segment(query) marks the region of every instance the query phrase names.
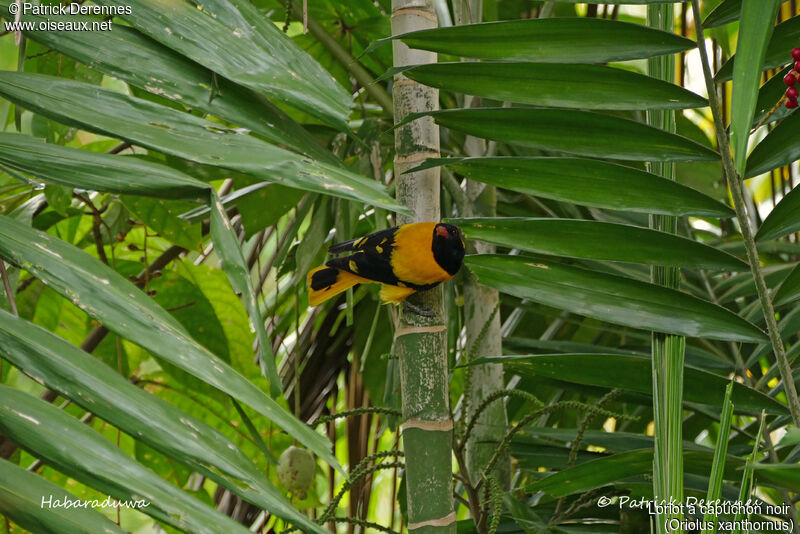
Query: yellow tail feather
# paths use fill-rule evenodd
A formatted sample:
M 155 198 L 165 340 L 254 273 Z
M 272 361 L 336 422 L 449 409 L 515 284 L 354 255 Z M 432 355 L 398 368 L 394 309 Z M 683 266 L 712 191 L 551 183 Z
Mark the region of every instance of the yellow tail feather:
M 370 280 L 366 279 L 345 271 L 340 271 L 330 267 L 319 267 L 310 271 L 307 278 L 307 283 L 309 287 L 309 305 L 316 306 L 358 284 L 365 283 L 374 283 Z M 312 286 L 312 279 L 314 274 L 326 270 L 335 271 L 335 279 L 316 289 Z M 334 275 L 331 271 L 330 275 Z

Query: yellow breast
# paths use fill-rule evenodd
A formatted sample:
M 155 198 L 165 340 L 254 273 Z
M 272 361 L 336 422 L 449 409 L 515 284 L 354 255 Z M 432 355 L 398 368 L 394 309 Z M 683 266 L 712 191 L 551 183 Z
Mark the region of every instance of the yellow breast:
M 429 222 L 427 223 L 414 223 L 401 226 L 394 237 L 394 249 L 391 256 L 391 264 L 394 272 L 398 279 L 404 282 L 419 285 L 432 284 L 449 280 L 452 276 L 439 266 L 435 261 L 432 250 L 433 232 L 437 223 Z

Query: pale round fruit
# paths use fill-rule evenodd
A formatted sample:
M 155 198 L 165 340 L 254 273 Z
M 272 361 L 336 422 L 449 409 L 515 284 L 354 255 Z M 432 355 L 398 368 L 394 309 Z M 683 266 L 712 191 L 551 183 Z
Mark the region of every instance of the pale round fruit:
M 304 498 L 314 478 L 315 462 L 313 455 L 304 449 L 293 446 L 289 446 L 281 455 L 278 462 L 277 471 L 278 476 L 284 487 L 301 498 Z

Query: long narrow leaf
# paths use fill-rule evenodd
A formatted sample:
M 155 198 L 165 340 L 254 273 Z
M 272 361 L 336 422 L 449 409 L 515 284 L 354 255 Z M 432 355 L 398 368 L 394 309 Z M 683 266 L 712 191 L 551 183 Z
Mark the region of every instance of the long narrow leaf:
M 599 65 L 576 65 L 518 62 L 459 62 L 422 65 L 403 70 L 405 76 L 430 86 L 491 99 L 541 106 L 616 110 L 637 109 L 680 109 L 706 106 L 705 99 L 681 87 L 630 71 Z
M 706 17 L 703 23 L 704 28 L 708 29 L 727 24 L 738 20 L 742 7 L 742 0 L 723 0 L 720 4 L 715 7 Z
M 245 305 L 250 319 L 251 327 L 255 330 L 258 343 L 259 362 L 263 373 L 269 379 L 272 396 L 277 398 L 281 393 L 281 384 L 270 342 L 265 329 L 264 320 L 241 248 L 225 211 L 215 192 L 211 197 L 211 233 L 224 270 L 228 276 L 235 291 L 243 295 Z
M 767 45 L 773 30 L 775 17 L 780 3 L 779 0 L 743 0 L 741 20 L 737 49 L 738 58 L 734 66 L 733 83 L 733 97 L 730 126 L 736 167 L 739 174 L 744 174 L 749 135 L 754 114 L 760 79 L 755 73 L 761 72 Z
M 748 178 L 760 175 L 782 166 L 790 164 L 800 158 L 800 142 L 796 134 L 800 125 L 800 113 L 792 113 L 783 120 L 757 144 L 748 157 L 745 177 Z
M 732 417 L 734 406 L 731 400 L 733 388 L 735 381 L 730 381 L 726 389 L 722 407 L 722 412 L 712 466 L 712 470 L 709 479 L 709 485 L 706 502 L 715 502 L 720 498 L 722 489 L 724 469 L 726 457 Z M 713 524 L 713 529 L 704 529 L 701 534 L 714 534 L 717 529 L 716 519 L 717 515 L 713 511 L 708 511 L 704 517 L 704 522 Z
M 746 342 L 765 342 L 767 338 L 761 330 L 728 310 L 682 292 L 643 282 L 557 263 L 516 256 L 490 255 L 480 255 L 466 257 L 465 263 L 477 276 L 481 283 L 512 295 L 601 320 L 633 327 L 683 335 Z
M 748 268 L 744 262 L 729 254 L 700 243 L 672 234 L 630 225 L 584 220 L 541 218 L 466 218 L 447 221 L 459 226 L 467 238 L 480 240 L 511 248 L 517 248 L 537 253 L 567 257 L 597 259 L 694 268 L 744 271 Z
M 300 441 L 325 461 L 338 468 L 338 463 L 331 453 L 329 441 L 295 418 L 236 371 L 193 340 L 176 320 L 131 283 L 103 263 L 60 239 L 32 229 L 4 216 L 0 216 L 0 256 L 26 270 L 80 307 L 91 316 L 102 322 L 106 327 L 251 407 Z
M 757 462 L 758 458 L 758 450 L 765 426 L 766 418 L 762 412 L 760 419 L 759 429 L 754 442 L 752 453 L 747 459 L 744 469 L 742 473 L 742 477 L 738 502 L 746 502 L 753 489 L 754 475 L 753 464 Z M 736 526 L 732 532 L 734 534 L 738 534 L 742 531 L 740 526 L 742 518 L 746 516 L 744 511 L 738 507 L 734 519 Z
M 158 0 L 132 0 L 127 4 L 131 11 L 122 16 L 139 30 L 194 61 L 240 84 L 304 111 L 345 131 L 352 103 L 350 96 L 316 60 L 300 48 L 252 4 L 243 0 L 200 0 L 196 2 L 162 2 Z M 114 0 L 101 0 L 99 5 L 118 6 Z
M 53 183 L 90 190 L 123 194 L 144 195 L 151 197 L 175 199 L 207 199 L 211 186 L 170 167 L 134 157 L 116 156 L 46 143 L 31 136 L 11 133 L 0 133 L 0 166 L 31 175 Z
M 735 214 L 731 208 L 698 191 L 659 176 L 630 167 L 591 159 L 543 157 L 476 157 L 464 158 L 429 159 L 418 168 L 446 165 L 455 172 L 478 181 L 519 192 L 572 203 L 611 209 L 655 214 L 730 217 Z
M 283 518 L 312 528 L 304 515 L 296 511 L 288 501 L 232 442 L 212 427 L 135 386 L 116 372 L 79 348 L 38 326 L 0 310 L 0 356 L 43 384 L 141 441 L 170 457 L 188 465 L 246 499 Z
M 47 30 L 38 29 L 44 20 L 54 23 L 75 22 L 94 18 L 77 15 L 35 15 L 29 11 L 21 15 L 21 22 L 33 22 L 34 29 L 23 32 L 27 37 L 104 73 L 154 94 L 167 98 L 249 129 L 278 144 L 286 146 L 324 162 L 341 165 L 340 161 L 301 126 L 261 95 L 238 85 L 221 76 L 216 76 L 209 70 L 128 26 L 118 25 L 111 31 L 72 31 L 55 29 L 49 25 Z M 0 12 L 6 20 L 14 20 L 14 16 L 7 13 L 10 0 L 0 0 Z
M 674 34 L 653 29 L 637 24 L 596 18 L 547 18 L 493 22 L 446 27 L 397 35 L 390 38 L 401 40 L 410 47 L 458 56 L 487 59 L 534 61 L 553 63 L 600 63 L 642 58 L 684 51 L 694 47 L 694 42 Z M 368 51 L 388 40 L 375 42 Z
M 78 534 L 124 534 L 123 530 L 103 515 L 90 508 L 79 507 L 67 508 L 63 506 L 52 506 L 52 503 L 62 503 L 76 500 L 75 496 L 40 476 L 19 467 L 6 460 L 0 460 L 0 513 L 9 518 L 26 530 L 40 534 L 60 534 L 67 532 Z
M 19 105 L 60 122 L 99 133 L 118 137 L 149 148 L 207 165 L 232 169 L 251 174 L 265 180 L 279 182 L 289 186 L 365 202 L 392 210 L 404 211 L 379 183 L 335 166 L 317 162 L 213 122 L 163 106 L 88 84 L 60 78 L 35 74 L 1 71 L 0 76 L 0 94 Z
M 645 474 L 652 475 L 653 449 L 641 449 L 621 453 L 590 461 L 558 472 L 528 486 L 526 490 L 532 492 L 541 491 L 556 497 L 589 491 L 629 477 Z M 706 476 L 710 469 L 713 457 L 712 451 L 685 451 L 684 456 L 686 472 Z M 740 459 L 729 455 L 726 461 L 726 477 L 733 474 L 745 463 Z
M 769 69 L 783 66 L 792 62 L 792 58 L 790 54 L 791 49 L 797 46 L 798 40 L 800 37 L 800 16 L 795 16 L 775 26 L 772 36 L 768 43 L 762 67 L 762 69 Z M 737 54 L 722 66 L 715 76 L 715 81 L 720 82 L 728 81 L 732 78 Z M 762 2 L 770 7 L 773 0 L 768 2 Z M 759 0 L 758 4 L 763 4 Z
M 180 198 L 185 197 L 202 197 L 212 205 L 211 233 L 223 266 L 235 290 L 243 295 L 250 319 L 259 341 L 259 358 L 263 373 L 269 380 L 273 397 L 280 395 L 280 381 L 269 341 L 264 328 L 263 320 L 238 242 L 225 213 L 211 187 L 174 169 L 136 158 L 108 155 L 42 143 L 28 136 L 0 133 L 0 165 L 41 177 L 47 180 L 70 186 L 107 192 Z
M 535 148 L 585 156 L 636 161 L 713 161 L 719 158 L 714 151 L 689 139 L 631 120 L 597 113 L 573 110 L 528 109 L 513 108 L 483 108 L 479 109 L 456 109 L 408 115 L 407 122 L 423 116 L 432 116 L 436 123 L 442 126 L 487 139 L 523 144 Z
M 799 265 L 793 269 L 784 281 L 776 293 L 774 299 L 774 304 L 778 306 L 790 303 L 800 298 L 800 265 Z
M 56 407 L 28 394 L 4 385 L 0 387 L 0 428 L 2 434 L 58 470 L 114 498 L 127 501 L 143 501 L 149 504 L 136 509 L 181 530 L 209 534 L 224 532 L 249 533 L 248 529 L 191 496 L 142 466 L 101 435 Z
M 489 357 L 477 359 L 472 364 L 501 363 L 520 374 L 542 376 L 579 384 L 623 389 L 652 394 L 652 388 L 650 358 L 631 355 L 590 353 L 586 354 L 544 354 Z M 724 409 L 726 388 L 730 381 L 721 376 L 707 371 L 686 366 L 683 388 L 684 401 L 712 406 L 716 409 Z M 758 414 L 762 409 L 771 414 L 787 414 L 787 408 L 779 402 L 753 388 L 737 383 L 733 389 L 733 397 L 736 408 L 740 413 Z
M 762 224 L 758 231 L 757 236 L 757 240 L 768 240 L 778 238 L 796 232 L 800 231 L 800 186 L 796 187 L 785 196 L 781 200 L 769 214 Z

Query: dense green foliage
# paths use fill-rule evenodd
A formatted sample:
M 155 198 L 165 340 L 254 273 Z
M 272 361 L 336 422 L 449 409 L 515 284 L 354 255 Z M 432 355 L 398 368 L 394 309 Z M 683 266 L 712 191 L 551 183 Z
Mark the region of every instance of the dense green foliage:
M 675 487 L 688 496 L 787 504 L 800 492 L 800 420 L 790 364 L 800 355 L 800 267 L 797 114 L 779 105 L 792 47 L 800 45 L 800 15 L 794 2 L 735 0 L 675 3 L 643 0 L 604 4 L 518 0 L 432 0 L 441 28 L 391 36 L 389 0 L 312 0 L 304 16 L 300 0 L 198 0 L 194 2 L 130 0 L 131 15 L 113 19 L 113 31 L 11 31 L 0 37 L 0 262 L 0 509 L 11 532 L 152 532 L 323 531 L 334 521 L 342 532 L 399 531 L 407 525 L 404 468 L 416 458 L 403 452 L 395 308 L 379 305 L 376 288 L 361 286 L 317 308 L 307 307 L 306 273 L 325 261 L 328 245 L 393 225 L 407 209 L 395 200 L 392 87 L 399 75 L 439 89 L 441 110 L 408 116 L 402 125 L 426 116 L 441 127 L 442 158 L 430 158 L 420 168 L 442 167 L 442 215 L 463 229 L 471 251 L 460 274 L 444 288 L 458 532 L 647 532 L 651 518 L 645 511 L 598 504 L 599 497 L 651 498 Z M 500 448 L 487 464 L 471 473 L 463 454 L 480 415 L 498 402 L 509 418 L 494 428 Z M 293 444 L 315 453 L 316 472 L 309 490 L 292 493 L 278 480 L 277 458 Z M 46 508 L 39 495 L 65 496 L 149 500 L 142 510 Z M 484 327 L 465 332 L 475 302 L 463 298 L 469 275 L 501 294 Z M 502 364 L 505 387 L 470 405 L 474 365 Z M 719 98 L 708 98 L 692 8 L 702 7 Z M 392 41 L 439 53 L 439 64 L 393 69 Z M 495 317 L 501 318 L 502 354 L 480 354 L 478 348 Z M 510 488 L 492 471 L 506 449 L 512 458 Z M 94 16 L 24 15 L 22 21 L 103 20 Z M 476 242 L 496 245 L 495 254 L 475 254 Z M 0 15 L 9 22 L 11 1 L 0 0 Z M 794 504 L 780 519 L 797 521 Z

